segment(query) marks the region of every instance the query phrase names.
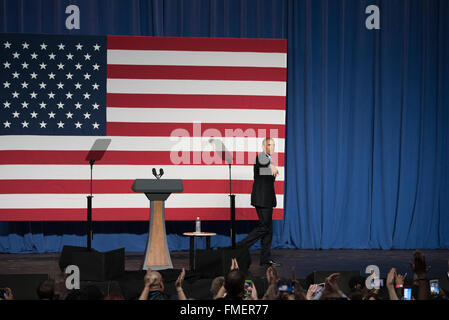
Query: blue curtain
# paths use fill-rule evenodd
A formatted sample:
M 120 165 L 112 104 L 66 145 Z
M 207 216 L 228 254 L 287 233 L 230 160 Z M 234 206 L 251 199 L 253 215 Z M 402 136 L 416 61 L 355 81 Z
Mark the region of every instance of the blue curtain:
M 448 130 L 449 116 L 449 2 L 445 0 L 234 0 L 82 0 L 76 1 L 38 0 L 32 1 L 0 0 L 0 32 L 110 35 L 185 36 L 208 37 L 288 38 L 288 60 L 285 207 L 284 220 L 274 222 L 273 246 L 285 248 L 358 248 L 381 249 L 404 248 L 449 248 Z M 50 222 L 21 224 L 0 222 L 0 252 L 36 252 L 59 251 L 64 244 L 85 245 L 84 237 L 79 234 L 79 223 L 64 222 L 64 231 L 73 228 L 76 232 L 49 232 L 55 225 Z M 93 247 L 99 250 L 111 250 L 122 246 L 128 251 L 144 251 L 146 234 L 132 223 L 121 223 L 120 232 L 113 233 L 101 232 L 94 237 Z M 72 3 L 81 9 L 81 30 L 65 29 L 65 8 Z M 376 4 L 380 10 L 380 30 L 367 30 L 365 8 Z M 170 250 L 187 250 L 187 241 L 174 226 L 168 238 Z M 229 245 L 229 238 L 221 234 L 212 241 L 213 246 Z M 252 226 L 241 223 L 241 237 Z
M 288 96 L 287 119 L 287 179 L 285 197 L 286 214 L 281 241 L 302 248 L 437 248 L 449 246 L 448 175 L 448 150 L 449 28 L 445 21 L 449 16 L 449 3 L 445 1 L 415 1 L 390 0 L 382 1 L 290 1 L 288 11 Z M 369 30 L 364 27 L 366 17 L 365 8 L 371 4 L 379 5 L 381 14 L 381 30 Z

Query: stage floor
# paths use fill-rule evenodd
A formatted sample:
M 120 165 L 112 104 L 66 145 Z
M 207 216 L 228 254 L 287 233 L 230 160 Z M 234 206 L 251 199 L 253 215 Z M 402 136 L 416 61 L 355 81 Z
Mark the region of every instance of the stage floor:
M 364 277 L 366 267 L 370 265 L 377 265 L 380 270 L 380 276 L 385 278 L 390 268 L 395 267 L 400 274 L 408 273 L 409 278 L 412 274 L 410 264 L 413 258 L 413 250 L 311 250 L 289 249 L 272 249 L 272 257 L 283 265 L 278 269 L 281 276 L 287 278 L 291 277 L 291 270 L 294 265 L 298 278 L 305 278 L 314 271 L 359 271 Z M 61 274 L 58 264 L 60 253 L 30 254 L 8 254 L 0 253 L 0 274 L 47 274 L 51 277 Z M 430 278 L 436 278 L 448 271 L 449 250 L 422 250 L 426 258 L 427 264 L 431 266 L 428 276 Z M 127 252 L 125 256 L 125 271 L 131 271 L 141 270 L 144 252 Z M 171 255 L 174 269 L 189 268 L 189 251 L 173 251 Z M 252 275 L 260 277 L 264 276 L 264 269 L 259 266 L 259 250 L 250 250 L 252 262 L 250 269 Z

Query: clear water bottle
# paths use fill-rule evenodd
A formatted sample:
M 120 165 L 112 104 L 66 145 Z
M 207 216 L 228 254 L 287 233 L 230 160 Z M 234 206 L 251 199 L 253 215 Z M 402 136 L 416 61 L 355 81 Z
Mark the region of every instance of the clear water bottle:
M 201 233 L 201 222 L 199 217 L 197 217 L 195 225 L 195 232 L 197 233 Z

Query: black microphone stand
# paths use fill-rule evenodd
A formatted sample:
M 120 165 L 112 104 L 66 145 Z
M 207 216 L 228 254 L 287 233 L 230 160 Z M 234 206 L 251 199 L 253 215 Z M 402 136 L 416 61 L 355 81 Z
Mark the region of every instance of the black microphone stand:
M 229 188 L 230 206 L 231 224 L 230 231 L 231 235 L 232 249 L 236 249 L 236 232 L 235 225 L 236 227 L 235 214 L 235 199 L 236 195 L 232 193 L 232 182 L 231 169 L 232 163 L 230 162 L 232 161 L 228 162 L 229 168 Z
M 93 240 L 92 219 L 92 211 L 93 185 L 93 181 L 92 177 L 93 171 L 93 166 L 95 162 L 95 160 L 91 160 L 89 161 L 90 165 L 90 195 L 87 196 L 87 250 L 91 252 L 91 241 Z
M 90 195 L 87 196 L 87 250 L 91 252 L 91 243 L 93 239 L 92 220 L 92 210 L 93 188 L 93 167 L 96 160 L 101 160 L 111 142 L 111 139 L 97 139 L 94 143 L 87 155 L 85 160 L 89 162 L 90 166 Z
M 232 165 L 233 159 L 232 155 L 226 149 L 222 141 L 217 140 L 213 139 L 210 139 L 209 142 L 215 145 L 216 149 L 220 149 L 215 151 L 216 153 L 220 152 L 221 159 L 228 163 L 229 169 L 229 186 L 230 208 L 230 233 L 233 250 L 236 248 L 236 228 L 235 205 L 235 201 L 236 195 L 232 193 Z M 217 146 L 216 142 L 220 142 L 220 146 Z

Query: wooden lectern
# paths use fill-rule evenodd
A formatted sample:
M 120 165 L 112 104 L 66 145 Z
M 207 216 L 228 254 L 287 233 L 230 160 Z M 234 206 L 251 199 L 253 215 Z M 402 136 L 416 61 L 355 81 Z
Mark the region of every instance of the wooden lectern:
M 165 225 L 165 201 L 170 195 L 172 193 L 183 192 L 183 187 L 182 180 L 174 179 L 136 179 L 132 187 L 133 192 L 145 193 L 145 194 L 150 201 L 150 223 L 147 243 L 145 252 L 145 256 L 143 266 L 143 270 L 150 268 L 153 270 L 160 270 L 173 268 L 167 243 Z

